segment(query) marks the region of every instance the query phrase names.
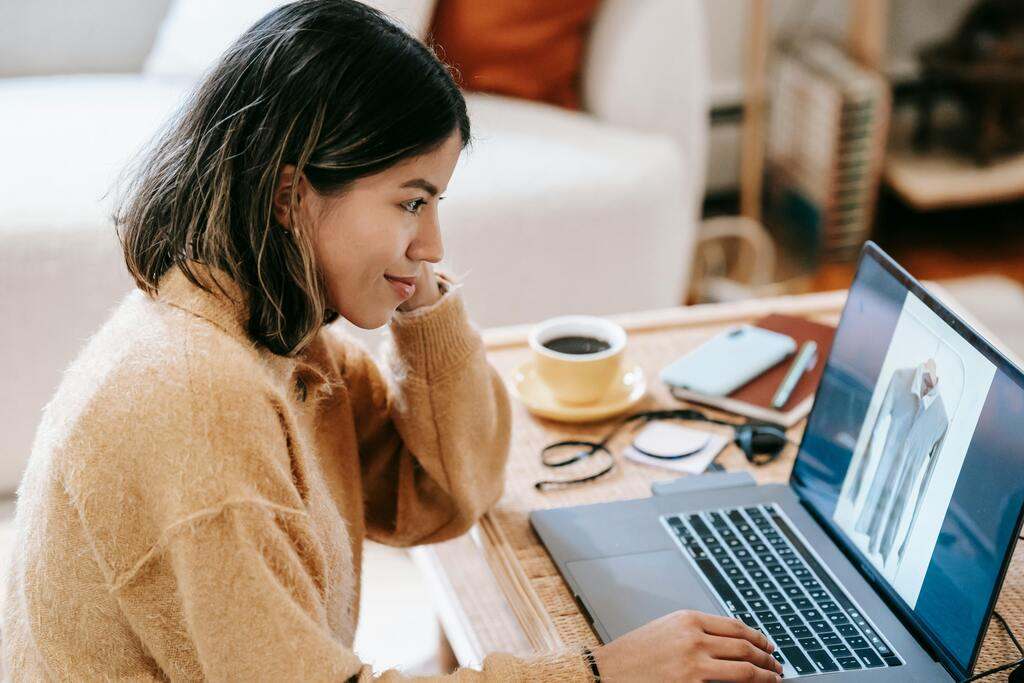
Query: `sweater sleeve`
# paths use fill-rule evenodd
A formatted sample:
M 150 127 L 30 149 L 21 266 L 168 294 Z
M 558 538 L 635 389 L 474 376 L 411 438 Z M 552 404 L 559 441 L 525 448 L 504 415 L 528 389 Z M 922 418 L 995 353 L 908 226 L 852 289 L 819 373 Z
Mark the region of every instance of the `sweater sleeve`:
M 119 601 L 147 650 L 166 653 L 167 634 L 179 634 L 179 648 L 172 658 L 177 665 L 167 672 L 173 677 L 198 675 L 207 680 L 340 681 L 404 681 L 409 679 L 394 669 L 376 675 L 351 650 L 332 636 L 322 596 L 323 587 L 316 584 L 306 563 L 316 561 L 316 552 L 300 552 L 302 545 L 315 542 L 305 512 L 247 500 L 198 513 L 169 529 L 165 542 L 136 579 L 118 590 Z M 590 681 L 584 660 L 578 652 L 568 651 L 525 660 L 501 653 L 485 658 L 482 670 L 460 669 L 450 675 L 423 679 L 437 681 Z M 179 668 L 187 660 L 195 664 Z
M 385 345 L 383 369 L 364 351 L 353 345 L 347 352 L 345 374 L 351 395 L 359 452 L 368 537 L 393 546 L 440 541 L 463 533 L 500 497 L 510 438 L 511 414 L 508 395 L 501 378 L 486 360 L 482 339 L 468 321 L 459 290 L 451 290 L 433 305 L 404 314 L 397 313 L 390 324 L 391 338 Z

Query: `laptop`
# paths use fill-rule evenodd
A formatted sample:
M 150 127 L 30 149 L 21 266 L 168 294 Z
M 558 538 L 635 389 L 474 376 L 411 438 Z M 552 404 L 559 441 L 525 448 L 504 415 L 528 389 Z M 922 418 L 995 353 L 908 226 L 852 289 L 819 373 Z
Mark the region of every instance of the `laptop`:
M 600 639 L 606 643 L 667 613 L 684 608 L 732 616 L 769 635 L 787 678 L 818 676 L 830 679 L 888 681 L 962 680 L 972 670 L 1021 527 L 1024 498 L 1024 373 L 926 290 L 872 242 L 864 247 L 788 485 L 737 485 L 652 496 L 648 498 L 534 512 L 530 520 Z

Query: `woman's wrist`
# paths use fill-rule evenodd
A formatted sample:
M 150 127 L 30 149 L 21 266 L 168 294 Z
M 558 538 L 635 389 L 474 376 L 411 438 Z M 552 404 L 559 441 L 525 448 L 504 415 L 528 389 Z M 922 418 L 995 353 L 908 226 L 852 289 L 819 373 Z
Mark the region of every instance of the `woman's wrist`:
M 583 654 L 584 661 L 592 676 L 594 681 L 597 682 L 602 681 L 598 661 L 598 651 L 601 648 L 590 649 L 592 648 L 584 648 Z

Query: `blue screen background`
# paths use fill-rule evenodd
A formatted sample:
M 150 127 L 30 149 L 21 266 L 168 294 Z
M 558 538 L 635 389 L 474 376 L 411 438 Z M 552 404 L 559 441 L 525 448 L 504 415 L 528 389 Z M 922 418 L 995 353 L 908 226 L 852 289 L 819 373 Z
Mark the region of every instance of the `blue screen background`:
M 887 594 L 940 645 L 963 675 L 970 664 L 1003 561 L 1014 536 L 1024 497 L 1024 456 L 1018 422 L 1024 414 L 1024 391 L 1015 372 L 1012 379 L 995 356 L 986 353 L 997 369 L 955 488 L 914 611 L 891 590 Z M 851 290 L 793 472 L 793 485 L 843 542 L 847 538 L 831 521 L 843 480 L 908 291 L 905 285 L 868 255 L 864 256 Z M 851 542 L 845 545 L 850 554 L 861 556 Z

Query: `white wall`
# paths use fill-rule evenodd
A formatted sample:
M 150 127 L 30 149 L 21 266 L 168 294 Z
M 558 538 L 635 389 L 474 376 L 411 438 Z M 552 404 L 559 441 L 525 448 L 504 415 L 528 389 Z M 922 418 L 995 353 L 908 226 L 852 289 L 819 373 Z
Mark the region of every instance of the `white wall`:
M 946 36 L 956 25 L 973 0 L 889 0 L 887 71 L 894 82 L 905 81 L 915 76 L 915 52 L 924 44 Z M 744 49 L 747 42 L 747 11 L 750 0 L 705 0 L 709 37 L 712 108 L 720 110 L 732 108 L 742 103 Z M 820 30 L 845 37 L 850 3 L 858 0 L 768 0 L 772 38 Z M 738 182 L 739 156 L 739 127 L 737 122 L 725 122 L 712 125 L 707 186 L 709 193 L 735 189 Z

